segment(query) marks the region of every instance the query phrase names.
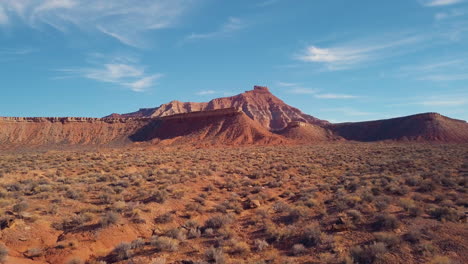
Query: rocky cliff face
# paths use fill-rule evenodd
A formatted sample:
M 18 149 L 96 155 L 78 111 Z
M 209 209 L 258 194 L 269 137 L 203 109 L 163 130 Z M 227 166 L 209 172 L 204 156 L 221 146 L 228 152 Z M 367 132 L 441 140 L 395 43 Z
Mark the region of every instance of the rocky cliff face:
M 120 115 L 122 117 L 161 117 L 175 114 L 199 111 L 213 110 L 234 107 L 242 110 L 247 116 L 261 124 L 266 129 L 275 131 L 285 128 L 290 121 L 299 121 L 314 124 L 323 125 L 328 124 L 328 122 L 303 113 L 298 109 L 288 105 L 271 93 L 267 87 L 255 86 L 254 89 L 235 96 L 214 99 L 206 103 L 186 103 L 177 101 L 173 101 L 155 108 L 140 109 L 139 111 L 132 113 Z
M 367 141 L 392 140 L 405 141 L 407 140 L 414 141 L 449 142 L 468 142 L 468 125 L 465 121 L 461 120 L 452 119 L 436 113 L 425 113 L 409 116 L 389 119 L 364 122 L 331 124 L 326 127 L 338 135 L 348 140 Z

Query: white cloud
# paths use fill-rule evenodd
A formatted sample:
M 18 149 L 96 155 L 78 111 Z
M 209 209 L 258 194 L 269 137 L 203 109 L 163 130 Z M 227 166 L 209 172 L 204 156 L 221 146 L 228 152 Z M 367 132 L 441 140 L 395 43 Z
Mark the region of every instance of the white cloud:
M 439 6 L 444 6 L 457 4 L 462 2 L 465 0 L 423 0 L 421 1 L 424 6 L 432 7 Z
M 358 96 L 343 94 L 334 94 L 329 93 L 325 94 L 318 94 L 314 95 L 315 98 L 322 99 L 349 99 L 358 98 Z
M 135 91 L 136 92 L 142 92 L 151 87 L 155 85 L 155 81 L 163 77 L 163 74 L 155 74 L 150 76 L 144 77 L 133 82 L 125 84 L 127 86 L 131 88 L 131 90 Z
M 9 20 L 9 19 L 3 7 L 1 5 L 0 7 L 0 25 L 4 24 L 2 25 L 8 24 Z
M 336 112 L 346 116 L 365 116 L 372 115 L 373 113 L 357 110 L 353 108 L 347 107 L 340 107 L 338 108 L 332 108 L 320 109 L 320 111 L 325 112 Z
M 456 58 L 446 58 L 435 60 L 423 62 L 419 64 L 401 67 L 397 76 L 403 78 L 411 77 L 417 80 L 428 81 L 442 82 L 455 81 L 468 80 L 468 64 L 466 61 L 466 55 L 461 54 Z
M 195 94 L 203 96 L 206 95 L 212 95 L 217 93 L 216 91 L 212 90 L 203 90 L 198 92 Z
M 468 100 L 464 99 L 455 99 L 453 100 L 432 100 L 424 101 L 417 103 L 417 104 L 425 106 L 459 106 L 464 105 L 468 103 Z
M 300 87 L 296 87 L 289 90 L 289 93 L 296 94 L 314 94 L 318 92 L 318 90 L 316 89 L 304 88 Z
M 186 39 L 187 40 L 208 39 L 212 38 L 228 36 L 234 32 L 238 31 L 244 28 L 247 25 L 241 19 L 233 17 L 229 17 L 227 22 L 226 22 L 217 30 L 212 32 L 204 33 L 193 33 L 187 36 Z
M 444 12 L 440 12 L 435 14 L 435 19 L 439 21 L 448 19 L 458 17 L 465 15 L 465 12 L 460 10 L 450 10 L 452 11 Z
M 143 67 L 139 65 L 123 63 L 123 60 L 119 58 L 112 62 L 94 66 L 94 67 L 85 68 L 63 69 L 58 71 L 72 75 L 70 76 L 61 76 L 54 79 L 61 79 L 69 77 L 77 77 L 77 76 L 101 82 L 115 84 L 132 90 L 136 92 L 142 92 L 156 85 L 157 80 L 164 76 L 160 73 L 148 74 Z M 124 61 L 132 61 L 130 59 Z
M 297 83 L 281 82 L 277 82 L 277 85 L 283 87 L 294 87 L 299 85 Z
M 331 47 L 318 47 L 314 45 L 307 47 L 300 55 L 296 55 L 295 58 L 301 61 L 314 63 L 322 65 L 328 70 L 343 70 L 353 68 L 358 66 L 367 65 L 371 62 L 382 60 L 387 58 L 404 54 L 412 49 L 408 48 L 422 42 L 427 38 L 421 35 L 404 35 L 402 36 L 394 35 L 392 36 L 384 36 L 380 38 L 368 39 L 357 39 L 344 44 L 329 46 Z
M 135 46 L 137 44 L 143 47 L 144 39 L 144 34 L 149 31 L 169 27 L 175 24 L 180 17 L 191 5 L 194 2 L 190 0 L 141 0 L 137 1 L 129 0 L 45 0 L 41 1 L 37 0 L 2 0 L 0 3 L 0 10 L 4 10 L 3 20 L 7 17 L 13 17 L 17 18 L 33 28 L 39 28 L 44 25 L 48 25 L 62 31 L 65 31 L 71 28 L 77 28 L 85 32 L 97 31 L 108 35 L 127 45 Z

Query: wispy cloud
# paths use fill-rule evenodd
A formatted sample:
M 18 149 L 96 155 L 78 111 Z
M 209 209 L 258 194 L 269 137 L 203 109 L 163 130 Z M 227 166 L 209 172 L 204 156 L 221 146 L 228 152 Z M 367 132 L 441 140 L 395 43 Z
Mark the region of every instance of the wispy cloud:
M 337 94 L 327 93 L 325 94 L 318 94 L 314 95 L 315 98 L 322 99 L 351 99 L 358 98 L 360 97 L 352 95 L 344 94 Z
M 466 60 L 465 56 L 461 55 L 457 58 L 448 58 L 430 61 L 422 62 L 415 65 L 405 66 L 400 69 L 398 75 L 400 77 L 405 77 L 403 78 L 411 77 L 417 80 L 442 82 L 468 80 L 468 64 Z
M 320 109 L 321 112 L 334 112 L 339 113 L 346 116 L 365 116 L 372 115 L 373 113 L 362 111 L 353 108 L 347 107 L 339 107 L 337 108 L 330 108 Z
M 0 25 L 4 25 L 8 24 L 9 20 L 9 19 L 3 7 L 1 5 L 0 7 Z
M 261 2 L 256 5 L 258 7 L 264 7 L 273 5 L 279 2 L 281 0 L 266 0 L 262 2 Z
M 462 16 L 466 14 L 466 12 L 461 10 L 455 9 L 456 10 L 452 10 L 445 12 L 439 12 L 434 15 L 435 19 L 439 21 L 449 19 L 458 17 Z
M 85 32 L 94 31 L 101 32 L 127 45 L 135 46 L 144 44 L 144 33 L 152 30 L 170 27 L 175 24 L 181 15 L 186 11 L 193 1 L 187 0 L 140 0 L 137 4 L 132 0 L 117 0 L 113 1 L 103 0 L 45 0 L 41 1 L 33 0 L 2 0 L 0 3 L 0 24 L 7 24 L 4 22 L 20 21 L 34 28 L 40 28 L 44 25 L 52 26 L 58 30 L 65 31 L 71 28 L 78 28 Z
M 285 82 L 279 82 L 275 83 L 279 86 L 284 87 L 295 87 L 299 85 L 300 84 L 295 83 Z
M 227 22 L 226 22 L 222 25 L 221 25 L 219 29 L 215 31 L 206 33 L 193 33 L 187 36 L 185 40 L 209 39 L 219 37 L 223 37 L 228 36 L 233 33 L 242 29 L 246 26 L 246 23 L 242 20 L 238 18 L 234 17 L 230 17 Z
M 465 1 L 463 0 L 420 0 L 421 3 L 425 6 L 432 7 L 441 6 L 445 6 L 457 4 Z
M 217 94 L 219 92 L 212 90 L 201 90 L 203 91 L 199 91 L 195 94 L 202 96 L 209 95 Z
M 115 84 L 129 89 L 136 92 L 143 92 L 156 85 L 157 80 L 163 77 L 163 74 L 159 73 L 147 73 L 144 66 L 135 64 L 125 63 L 125 61 L 131 61 L 130 59 L 123 61 L 121 59 L 117 59 L 107 63 L 96 65 L 92 67 L 61 69 L 59 71 L 68 75 L 62 76 L 54 79 L 60 79 L 70 77 L 81 77 L 101 82 Z
M 288 90 L 289 93 L 296 94 L 314 94 L 318 92 L 318 90 L 316 89 L 307 88 L 299 87 L 295 87 Z
M 462 99 L 444 100 L 445 99 L 440 100 L 432 99 L 433 100 L 428 100 L 416 103 L 417 104 L 425 106 L 449 106 L 447 107 L 455 106 L 459 106 L 468 104 L 468 100 L 466 99 Z
M 359 96 L 350 95 L 346 94 L 326 93 L 319 93 L 320 89 L 303 88 L 301 85 L 297 83 L 283 82 L 277 82 L 277 85 L 288 89 L 287 92 L 293 94 L 309 95 L 313 95 L 314 98 L 321 99 L 350 99 L 359 98 Z
M 427 38 L 422 35 L 410 35 L 408 34 L 400 36 L 384 36 L 380 38 L 368 39 L 358 39 L 346 43 L 334 45 L 327 47 L 320 47 L 313 45 L 308 47 L 298 55 L 295 56 L 295 59 L 305 62 L 318 64 L 323 66 L 328 70 L 344 70 L 364 65 L 368 65 L 372 62 L 403 54 L 409 51 L 409 47 L 422 42 Z

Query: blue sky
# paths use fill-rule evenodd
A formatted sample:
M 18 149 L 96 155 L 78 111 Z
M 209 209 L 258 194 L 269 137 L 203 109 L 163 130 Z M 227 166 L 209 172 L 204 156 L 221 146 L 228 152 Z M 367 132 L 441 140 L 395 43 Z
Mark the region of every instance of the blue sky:
M 438 112 L 454 118 L 468 120 L 468 0 L 258 0 L 112 0 L 0 0 L 0 116 L 83 116 L 100 117 L 114 112 L 121 113 L 134 111 L 142 107 L 154 107 L 172 100 L 189 101 L 207 101 L 213 98 L 237 94 L 252 89 L 253 85 L 266 85 L 281 99 L 311 115 L 334 122 L 370 120 L 427 112 Z

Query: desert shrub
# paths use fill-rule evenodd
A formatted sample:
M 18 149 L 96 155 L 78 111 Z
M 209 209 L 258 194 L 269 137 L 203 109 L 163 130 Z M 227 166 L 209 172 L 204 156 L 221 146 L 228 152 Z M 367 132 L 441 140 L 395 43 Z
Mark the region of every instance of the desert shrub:
M 297 256 L 304 255 L 307 251 L 307 250 L 303 244 L 294 244 L 291 250 L 292 250 L 292 254 L 295 256 Z
M 387 249 L 384 243 L 378 242 L 367 246 L 360 247 L 362 246 L 357 246 L 350 249 L 350 254 L 355 263 L 362 264 L 371 264 L 373 263 L 382 257 L 382 255 L 386 253 Z
M 165 231 L 165 236 L 170 237 L 176 239 L 180 241 L 182 241 L 186 240 L 186 234 L 182 229 L 176 228 L 172 228 L 174 229 L 171 229 L 166 232 Z
M 257 239 L 255 240 L 254 241 L 254 250 L 258 252 L 260 252 L 264 250 L 269 246 L 268 242 L 262 239 Z
M 65 193 L 65 197 L 66 197 L 73 200 L 77 200 L 82 198 L 83 196 L 84 195 L 80 192 L 75 190 L 69 190 Z
M 104 228 L 114 224 L 118 223 L 120 216 L 116 213 L 110 211 L 103 215 L 99 222 L 100 226 Z
M 422 234 L 420 230 L 411 230 L 404 235 L 403 234 L 403 239 L 411 243 L 417 243 L 421 240 L 422 236 Z
M 139 238 L 135 240 L 134 240 L 130 243 L 131 247 L 131 249 L 137 249 L 141 248 L 145 246 L 145 241 L 143 239 Z
M 391 230 L 396 228 L 399 226 L 399 222 L 396 216 L 387 214 L 381 214 L 377 216 L 373 224 L 373 227 L 377 230 Z
M 381 196 L 375 201 L 375 205 L 378 210 L 381 211 L 385 210 L 389 205 L 389 197 L 385 196 Z
M 161 236 L 153 236 L 151 239 L 151 244 L 156 250 L 160 251 L 164 251 L 173 252 L 177 250 L 179 246 L 179 241 L 175 239 L 169 237 Z
M 20 213 L 24 211 L 29 208 L 29 204 L 25 201 L 22 201 L 18 203 L 13 206 L 13 208 L 12 208 L 14 212 Z
M 206 228 L 219 229 L 229 224 L 233 221 L 232 217 L 225 215 L 218 215 L 210 218 L 206 221 L 204 227 Z
M 229 253 L 230 251 L 231 254 L 244 255 L 250 252 L 250 247 L 246 242 L 240 241 L 231 241 L 230 249 Z
M 210 237 L 214 236 L 215 232 L 212 228 L 206 228 L 205 230 L 204 228 L 203 235 L 206 237 Z
M 454 264 L 454 262 L 449 258 L 445 256 L 436 256 L 431 260 L 430 264 Z
M 86 223 L 88 219 L 83 215 L 75 215 L 67 219 L 62 219 L 62 221 L 61 222 L 53 223 L 52 225 L 55 229 L 65 231 L 72 230 L 79 227 L 85 223 Z
M 429 211 L 429 215 L 434 218 L 440 221 L 458 221 L 459 218 L 457 210 L 452 208 L 446 207 L 434 207 L 436 208 L 431 208 Z
M 187 233 L 187 238 L 190 239 L 199 238 L 201 236 L 201 232 L 199 228 L 190 228 L 188 232 Z
M 435 190 L 436 186 L 431 180 L 428 179 L 421 182 L 420 181 L 419 188 L 417 190 L 420 192 L 431 192 Z
M 168 196 L 168 193 L 164 190 L 158 190 L 154 192 L 150 198 L 150 200 L 159 203 L 163 203 L 167 200 Z
M 213 262 L 217 264 L 225 264 L 226 262 L 226 258 L 224 253 L 222 249 L 221 248 L 217 248 L 211 247 L 209 249 L 205 251 L 205 259 L 208 261 Z
M 400 243 L 401 242 L 400 238 L 396 235 L 391 233 L 381 232 L 382 233 L 378 233 L 374 234 L 376 241 L 384 243 L 388 248 L 393 248 L 397 247 Z
M 166 264 L 167 262 L 166 258 L 160 257 L 152 259 L 151 260 L 150 264 Z
M 169 212 L 158 216 L 155 218 L 155 222 L 158 223 L 162 224 L 169 223 L 173 221 L 173 216 L 171 212 Z
M 347 214 L 351 219 L 353 223 L 353 224 L 357 224 L 361 222 L 362 220 L 362 214 L 358 210 L 352 209 L 346 212 Z
M 114 260 L 119 261 L 125 260 L 130 258 L 132 254 L 131 249 L 131 244 L 122 242 L 124 243 L 122 243 L 118 244 L 114 249 L 111 254 L 112 254 Z
M 322 233 L 319 226 L 317 224 L 313 224 L 305 227 L 302 231 L 300 235 L 299 242 L 300 240 L 301 244 L 307 247 L 311 247 L 316 246 L 320 244 L 322 240 Z
M 0 263 L 4 263 L 5 262 L 8 255 L 8 250 L 5 246 L 0 244 Z
M 81 264 L 85 263 L 80 259 L 74 258 L 70 260 L 66 263 L 69 264 Z M 98 261 L 97 263 L 99 263 Z

